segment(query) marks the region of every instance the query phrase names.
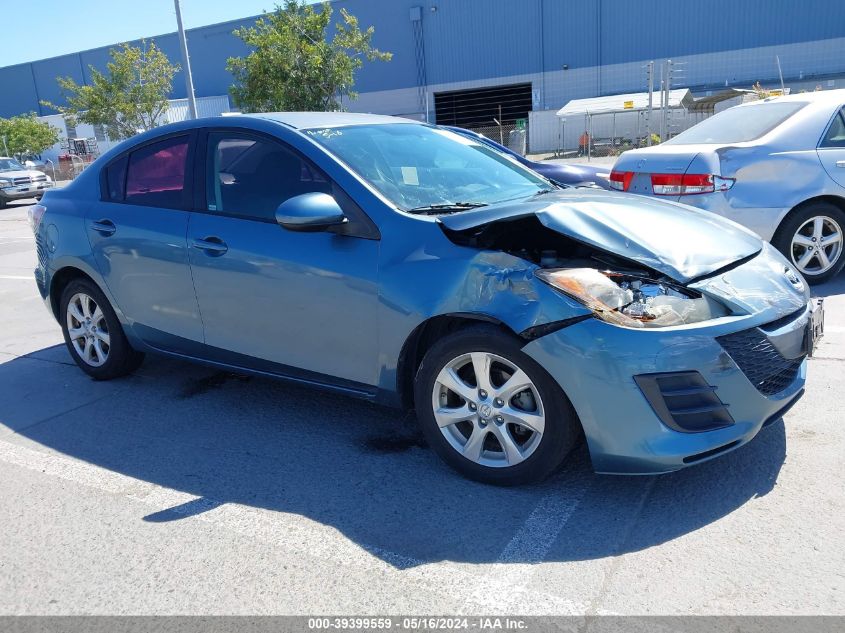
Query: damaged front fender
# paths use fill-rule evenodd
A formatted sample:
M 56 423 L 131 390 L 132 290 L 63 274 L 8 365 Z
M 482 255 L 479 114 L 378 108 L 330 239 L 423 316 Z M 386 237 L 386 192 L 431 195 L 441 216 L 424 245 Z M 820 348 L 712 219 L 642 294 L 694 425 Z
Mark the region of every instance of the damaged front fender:
M 471 253 L 469 258 L 450 256 L 405 261 L 382 276 L 382 306 L 416 324 L 436 316 L 452 314 L 477 315 L 492 318 L 518 333 L 530 327 L 577 316 L 591 314 L 587 307 L 557 292 L 535 277 L 537 265 L 508 253 L 451 247 L 462 254 Z
M 381 269 L 380 284 L 380 390 L 386 393 L 395 392 L 398 379 L 398 363 L 407 342 L 420 325 L 435 317 L 456 316 L 500 323 L 516 334 L 531 332 L 533 328 L 576 318 L 590 318 L 591 311 L 576 301 L 557 292 L 534 276 L 539 265 L 507 253 L 463 247 L 447 242 L 439 228 L 434 227 L 440 239 L 434 239 L 423 248 L 391 258 Z

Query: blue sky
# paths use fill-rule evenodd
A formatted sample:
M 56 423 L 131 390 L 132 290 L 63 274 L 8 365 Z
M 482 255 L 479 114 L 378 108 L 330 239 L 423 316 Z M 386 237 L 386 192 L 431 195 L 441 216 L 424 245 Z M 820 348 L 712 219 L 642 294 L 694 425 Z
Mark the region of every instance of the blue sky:
M 75 0 L 40 0 L 35 3 L 6 3 L 2 18 L 3 35 L 0 39 L 0 67 L 36 60 L 125 41 L 176 31 L 174 0 Z M 258 14 L 275 7 L 275 0 L 181 0 L 184 27 L 188 29 Z M 22 10 L 11 10 L 13 5 Z

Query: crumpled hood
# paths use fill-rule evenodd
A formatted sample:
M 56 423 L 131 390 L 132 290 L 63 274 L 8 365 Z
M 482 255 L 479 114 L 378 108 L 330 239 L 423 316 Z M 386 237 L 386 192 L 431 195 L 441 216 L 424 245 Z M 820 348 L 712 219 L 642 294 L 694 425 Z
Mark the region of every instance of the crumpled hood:
M 448 229 L 458 232 L 493 222 L 506 221 L 534 214 L 544 226 L 575 240 L 644 265 L 682 283 L 704 276 L 760 252 L 764 243 L 753 233 L 741 226 L 714 214 L 677 203 L 638 196 L 594 189 L 569 189 L 516 202 L 497 205 L 440 217 L 439 221 Z

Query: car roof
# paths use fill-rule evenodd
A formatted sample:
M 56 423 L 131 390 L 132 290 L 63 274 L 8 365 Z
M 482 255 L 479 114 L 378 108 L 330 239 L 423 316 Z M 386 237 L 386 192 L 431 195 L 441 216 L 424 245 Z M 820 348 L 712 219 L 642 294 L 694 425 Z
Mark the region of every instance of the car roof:
M 269 120 L 284 124 L 296 129 L 301 129 L 344 126 L 390 124 L 402 123 L 411 124 L 420 124 L 420 122 L 405 118 L 383 115 L 343 112 L 275 112 L 273 113 L 263 113 L 245 114 L 245 116 Z

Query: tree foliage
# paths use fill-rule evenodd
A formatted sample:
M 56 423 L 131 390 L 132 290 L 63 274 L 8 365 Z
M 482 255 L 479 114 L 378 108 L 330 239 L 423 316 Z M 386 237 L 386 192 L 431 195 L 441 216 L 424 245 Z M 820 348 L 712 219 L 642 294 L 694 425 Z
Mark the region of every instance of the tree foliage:
M 168 58 L 151 40 L 148 45 L 143 39 L 139 48 L 124 44 L 118 49 L 112 49 L 110 53 L 111 59 L 104 74 L 91 67 L 91 85 L 78 85 L 71 77 L 60 78 L 58 82 L 68 102 L 68 106 L 57 106 L 48 102 L 41 103 L 58 111 L 71 121 L 104 126 L 109 137 L 116 140 L 124 139 L 167 122 L 162 118 L 167 108 L 174 74 L 180 70 L 178 65 L 171 64 Z
M 34 112 L 6 119 L 0 118 L 0 152 L 8 151 L 10 155 L 20 157 L 38 155 L 58 142 L 59 138 L 59 131 L 47 123 L 39 121 Z
M 340 8 L 341 20 L 336 23 L 334 36 L 329 40 L 327 34 L 331 22 L 332 8 L 329 2 L 323 2 L 315 9 L 315 5 L 305 5 L 302 0 L 285 0 L 284 5 L 276 5 L 276 10 L 259 19 L 254 26 L 237 29 L 233 32 L 253 50 L 247 57 L 231 57 L 226 64 L 235 80 L 231 93 L 236 106 L 244 110 L 255 112 L 278 111 L 320 111 L 341 109 L 340 99 L 358 97 L 353 90 L 355 73 L 365 61 L 389 61 L 393 54 L 372 47 L 373 26 L 361 31 L 357 18 Z

